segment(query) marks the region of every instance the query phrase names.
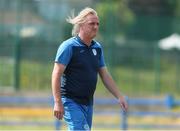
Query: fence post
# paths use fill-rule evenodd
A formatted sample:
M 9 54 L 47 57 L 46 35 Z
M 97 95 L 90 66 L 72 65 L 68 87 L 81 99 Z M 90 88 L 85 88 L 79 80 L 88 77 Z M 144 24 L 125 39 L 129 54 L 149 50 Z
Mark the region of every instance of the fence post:
M 15 60 L 14 65 L 14 85 L 13 85 L 16 91 L 19 91 L 20 87 L 20 39 L 21 39 L 19 35 L 20 29 L 21 28 L 20 25 L 22 18 L 22 13 L 21 15 L 22 9 L 22 0 L 18 1 L 16 3 L 16 14 L 17 12 L 16 19 L 16 33 L 15 31 L 16 35 L 15 38 L 14 53 L 14 62 Z
M 122 120 L 121 118 L 121 122 L 120 126 L 121 124 L 121 129 L 123 130 L 127 130 L 128 128 L 127 118 L 128 116 L 128 111 L 121 110 L 121 116 Z M 125 98 L 127 102 L 128 104 L 129 102 L 128 103 L 129 100 L 127 96 L 126 95 Z
M 170 109 L 174 106 L 174 97 L 171 95 L 167 95 L 166 98 L 165 102 L 166 100 L 166 106 L 169 110 Z
M 123 130 L 127 130 L 128 127 L 127 122 L 127 112 L 122 110 L 121 113 L 121 119 L 122 117 L 121 122 L 121 129 Z
M 60 130 L 61 126 L 61 124 L 60 120 L 56 119 L 55 120 L 55 129 L 56 131 Z
M 16 40 L 14 52 L 14 57 L 15 61 L 14 66 L 14 87 L 16 91 L 19 91 L 20 85 L 20 43 L 19 38 L 15 38 L 19 40 Z

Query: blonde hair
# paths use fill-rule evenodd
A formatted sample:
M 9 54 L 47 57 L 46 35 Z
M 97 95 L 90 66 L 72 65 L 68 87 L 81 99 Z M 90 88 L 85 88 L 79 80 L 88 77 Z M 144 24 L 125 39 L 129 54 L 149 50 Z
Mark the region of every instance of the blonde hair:
M 74 36 L 78 35 L 79 31 L 80 25 L 81 24 L 85 22 L 85 19 L 87 15 L 92 14 L 97 16 L 97 13 L 94 9 L 87 7 L 85 8 L 80 12 L 79 13 L 75 18 L 74 13 L 75 12 L 72 12 L 72 16 L 69 16 L 66 20 L 67 22 L 72 24 L 73 26 L 72 32 L 72 36 Z

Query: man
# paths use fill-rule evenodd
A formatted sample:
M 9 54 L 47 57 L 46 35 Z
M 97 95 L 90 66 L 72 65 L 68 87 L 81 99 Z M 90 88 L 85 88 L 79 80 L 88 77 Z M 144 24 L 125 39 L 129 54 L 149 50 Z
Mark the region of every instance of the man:
M 76 17 L 70 17 L 66 20 L 70 23 L 74 25 L 72 32 L 73 37 L 63 42 L 58 49 L 55 60 L 54 68 L 52 74 L 52 91 L 54 99 L 54 116 L 58 119 L 64 118 L 68 126 L 68 130 L 91 130 L 93 109 L 93 98 L 94 92 L 96 88 L 97 79 L 97 75 L 99 74 L 106 88 L 116 97 L 120 104 L 121 108 L 125 111 L 127 111 L 128 106 L 124 98 L 120 93 L 117 86 L 113 80 L 111 76 L 106 69 L 104 60 L 103 53 L 101 46 L 97 41 L 93 40 L 97 33 L 99 25 L 99 20 L 96 11 L 91 8 L 87 7 L 80 12 Z

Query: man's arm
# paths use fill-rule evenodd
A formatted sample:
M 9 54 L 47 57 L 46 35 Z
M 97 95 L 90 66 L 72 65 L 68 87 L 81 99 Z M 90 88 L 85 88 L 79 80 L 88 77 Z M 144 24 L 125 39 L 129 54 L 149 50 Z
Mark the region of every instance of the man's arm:
M 105 86 L 118 100 L 122 109 L 126 111 L 127 111 L 128 107 L 127 103 L 123 95 L 121 95 L 119 91 L 117 86 L 109 73 L 105 67 L 101 68 L 100 68 L 99 72 L 100 78 L 101 76 L 102 81 Z
M 61 99 L 60 87 L 61 85 L 60 80 L 63 73 L 65 69 L 65 66 L 61 64 L 55 63 L 54 66 L 52 74 L 52 92 L 54 100 L 54 116 L 58 119 L 62 119 L 64 113 L 64 109 Z

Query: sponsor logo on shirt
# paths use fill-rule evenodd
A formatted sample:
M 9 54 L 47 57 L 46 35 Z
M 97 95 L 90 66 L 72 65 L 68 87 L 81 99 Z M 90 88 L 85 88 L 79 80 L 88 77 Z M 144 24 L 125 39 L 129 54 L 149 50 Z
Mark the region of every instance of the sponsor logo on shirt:
M 80 53 L 82 53 L 86 50 L 80 50 Z

